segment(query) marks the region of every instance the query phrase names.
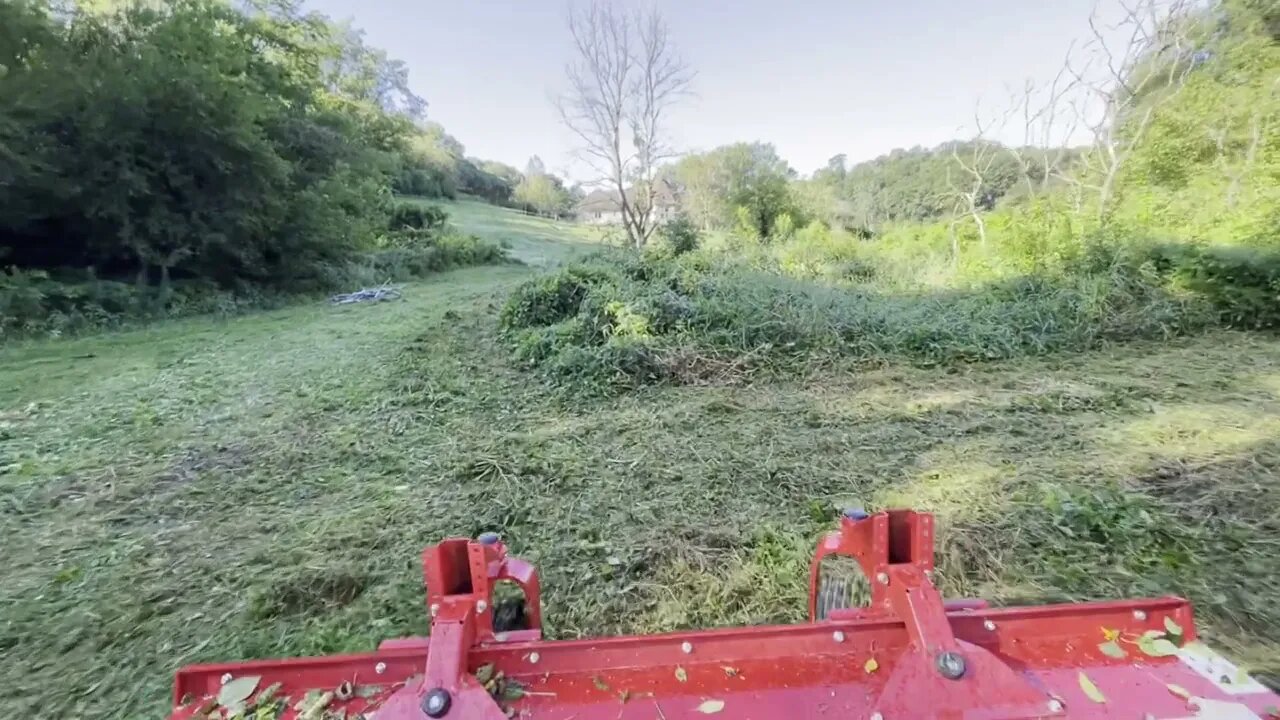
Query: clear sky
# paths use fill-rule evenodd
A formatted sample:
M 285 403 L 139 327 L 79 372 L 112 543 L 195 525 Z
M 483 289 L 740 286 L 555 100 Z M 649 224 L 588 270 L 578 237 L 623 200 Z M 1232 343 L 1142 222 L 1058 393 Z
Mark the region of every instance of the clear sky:
M 702 150 L 733 141 L 769 140 L 799 172 L 810 173 L 833 155 L 845 152 L 854 163 L 899 147 L 930 145 L 970 133 L 976 100 L 995 108 L 1028 77 L 1048 80 L 1060 67 L 1072 39 L 1088 36 L 1087 18 L 1096 0 L 674 0 L 656 0 L 684 57 L 696 72 L 695 95 L 672 116 L 672 130 L 681 150 Z M 540 154 L 549 169 L 581 179 L 572 159 L 573 138 L 560 125 L 550 100 L 563 86 L 564 66 L 572 51 L 564 21 L 568 3 L 554 0 L 309 0 L 309 6 L 337 19 L 350 19 L 367 33 L 367 40 L 410 65 L 412 88 L 429 102 L 428 115 L 464 144 L 469 155 L 498 160 L 523 168 L 530 154 Z M 1007 139 L 1021 141 L 1020 125 Z

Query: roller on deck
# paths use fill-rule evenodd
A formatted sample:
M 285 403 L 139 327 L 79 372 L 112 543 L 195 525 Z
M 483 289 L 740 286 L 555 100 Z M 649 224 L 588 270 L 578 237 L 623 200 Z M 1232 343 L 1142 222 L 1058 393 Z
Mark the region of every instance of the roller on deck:
M 422 553 L 431 636 L 390 640 L 368 654 L 190 666 L 176 673 L 172 720 L 243 717 L 247 719 L 506 720 L 794 720 L 817 717 L 850 720 L 1074 718 L 1280 720 L 1280 697 L 1197 640 L 1191 604 L 1177 597 L 1002 608 L 977 600 L 944 601 L 933 583 L 933 516 L 905 509 L 868 514 L 851 509 L 818 544 L 810 575 L 809 623 L 562 641 L 542 640 L 539 577 L 534 566 L 511 556 L 497 534 L 442 541 Z M 846 584 L 829 582 L 822 561 L 842 556 L 854 560 L 870 585 L 870 604 L 854 608 Z M 524 592 L 514 611 L 508 602 L 495 606 L 494 585 L 508 580 Z

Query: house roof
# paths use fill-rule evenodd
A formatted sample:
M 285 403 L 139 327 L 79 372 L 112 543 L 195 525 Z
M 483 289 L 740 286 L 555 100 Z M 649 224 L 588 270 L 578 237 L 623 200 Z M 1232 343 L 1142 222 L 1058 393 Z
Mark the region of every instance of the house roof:
M 579 212 L 617 212 L 621 210 L 616 191 L 597 189 L 585 196 L 578 204 L 577 208 Z M 678 205 L 679 201 L 674 187 L 664 180 L 659 180 L 655 187 L 654 203 L 656 208 L 672 207 Z M 629 198 L 634 191 L 634 187 L 628 190 Z

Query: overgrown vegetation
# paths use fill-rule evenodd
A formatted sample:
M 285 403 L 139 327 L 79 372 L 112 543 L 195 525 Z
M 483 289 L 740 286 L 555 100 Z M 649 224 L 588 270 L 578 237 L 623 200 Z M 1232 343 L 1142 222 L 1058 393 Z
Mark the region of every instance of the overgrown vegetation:
M 316 267 L 313 281 L 300 287 L 261 285 L 241 281 L 225 287 L 207 278 L 182 278 L 154 285 L 98 277 L 92 268 L 83 272 L 10 269 L 0 273 L 0 337 L 60 336 L 87 330 L 98 330 L 162 318 L 210 313 L 225 316 L 249 310 L 279 306 L 295 298 L 299 292 L 370 286 L 417 277 L 458 267 L 507 262 L 506 254 L 500 245 L 449 227 L 447 213 L 438 206 L 409 202 L 391 202 L 386 227 L 379 229 L 368 249 Z
M 945 175 L 952 194 L 933 190 L 901 193 L 888 176 L 867 180 L 840 159 L 802 183 L 768 143 L 740 143 L 684 158 L 668 173 L 681 185 L 683 207 L 701 227 L 716 230 L 706 251 L 673 261 L 662 252 L 588 264 L 525 285 L 509 301 L 502 321 L 519 360 L 590 388 L 697 380 L 712 367 L 737 374 L 762 368 L 812 369 L 839 357 L 864 362 L 947 364 L 1089 349 L 1140 338 L 1165 338 L 1213 327 L 1269 329 L 1280 323 L 1280 203 L 1280 134 L 1267 131 L 1280 126 L 1280 52 L 1261 12 L 1247 3 L 1229 2 L 1211 9 L 1175 4 L 1174 14 L 1156 21 L 1147 38 L 1177 37 L 1181 55 L 1155 40 L 1129 50 L 1110 95 L 1096 145 L 1082 148 L 1007 148 L 982 140 L 949 144 L 937 152 L 895 154 L 875 167 L 936 183 Z M 875 185 L 884 208 L 869 215 L 843 212 L 865 183 Z M 885 224 L 886 220 L 934 218 L 944 206 L 919 206 L 925 197 L 954 204 L 952 218 L 930 224 Z M 1134 15 L 1128 22 L 1151 23 L 1150 17 Z

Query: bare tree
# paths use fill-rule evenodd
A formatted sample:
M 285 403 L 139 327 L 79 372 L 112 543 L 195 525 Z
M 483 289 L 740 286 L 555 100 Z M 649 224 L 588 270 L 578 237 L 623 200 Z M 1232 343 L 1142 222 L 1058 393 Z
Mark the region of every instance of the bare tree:
M 579 157 L 597 173 L 591 184 L 605 186 L 617 195 L 628 240 L 636 247 L 643 247 L 655 230 L 653 211 L 657 187 L 657 170 L 662 161 L 675 156 L 665 124 L 667 110 L 688 93 L 693 74 L 672 46 L 670 30 L 656 10 L 644 13 L 618 9 L 604 0 L 596 0 L 589 6 L 569 12 L 569 32 L 573 37 L 575 56 L 566 69 L 570 88 L 557 102 L 561 119 L 580 140 Z
M 1228 145 L 1230 134 L 1226 127 L 1209 128 L 1209 135 L 1215 142 L 1218 151 L 1216 162 L 1229 181 L 1225 200 L 1228 208 L 1235 208 L 1243 182 L 1255 165 L 1258 151 L 1268 131 L 1263 113 L 1265 105 L 1261 103 L 1250 116 L 1248 143 L 1244 147 L 1242 161 L 1237 165 L 1231 162 Z M 1271 85 L 1270 92 L 1273 96 L 1280 88 L 1280 77 Z
M 1194 0 L 1120 0 L 1122 15 L 1116 24 L 1103 23 L 1097 8 L 1090 17 L 1091 41 L 1085 46 L 1086 58 L 1082 66 L 1069 58 L 1065 68 L 1093 102 L 1075 104 L 1081 111 L 1082 121 L 1092 134 L 1092 145 L 1083 158 L 1085 180 L 1076 178 L 1081 185 L 1096 194 L 1098 219 L 1106 218 L 1112 206 L 1117 178 L 1134 150 L 1143 140 L 1157 109 L 1180 91 L 1195 64 L 1192 60 L 1190 33 L 1199 4 Z M 1104 29 L 1123 38 L 1118 44 Z
M 1003 146 L 989 138 L 991 132 L 1006 123 L 1011 111 L 1006 111 L 1003 116 L 992 120 L 983 120 L 979 112 L 975 110 L 974 125 L 977 133 L 969 143 L 952 143 L 951 148 L 952 164 L 959 170 L 960 180 L 955 179 L 949 166 L 946 178 L 950 194 L 956 201 L 956 218 L 961 214 L 969 216 L 977 228 L 980 243 L 985 246 L 987 241 L 986 226 L 982 213 L 989 209 L 991 194 L 990 174 L 998 156 L 1006 150 Z

